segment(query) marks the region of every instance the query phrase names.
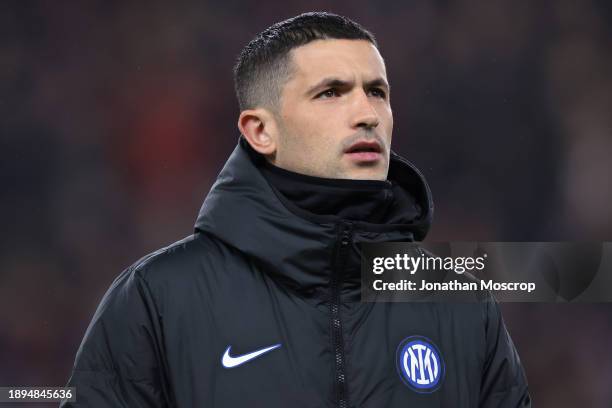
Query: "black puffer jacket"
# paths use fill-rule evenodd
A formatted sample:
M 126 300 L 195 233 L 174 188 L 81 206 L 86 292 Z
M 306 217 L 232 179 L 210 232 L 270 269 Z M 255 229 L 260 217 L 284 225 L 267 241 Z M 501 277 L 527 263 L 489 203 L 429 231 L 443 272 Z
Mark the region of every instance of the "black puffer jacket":
M 460 304 L 440 303 L 360 303 L 360 266 L 359 243 L 423 240 L 429 226 L 432 210 L 429 190 L 419 172 L 405 160 L 393 154 L 389 176 L 397 190 L 381 221 L 375 223 L 310 212 L 283 196 L 263 176 L 259 159 L 242 138 L 205 200 L 195 227 L 195 234 L 139 260 L 115 280 L 101 302 L 80 346 L 69 385 L 77 387 L 77 403 L 63 403 L 62 407 L 295 407 L 364 407 L 530 407 L 525 377 L 517 354 L 502 321 L 498 305 L 493 301 Z

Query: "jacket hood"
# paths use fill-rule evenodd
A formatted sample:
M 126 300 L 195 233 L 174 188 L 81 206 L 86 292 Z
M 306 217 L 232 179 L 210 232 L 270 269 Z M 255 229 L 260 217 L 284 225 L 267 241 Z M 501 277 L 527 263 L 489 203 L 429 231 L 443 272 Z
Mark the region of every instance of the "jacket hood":
M 197 218 L 195 230 L 214 237 L 237 250 L 277 280 L 306 296 L 326 297 L 332 270 L 332 260 L 341 225 L 346 225 L 347 221 L 333 215 L 316 215 L 295 206 L 273 187 L 263 175 L 260 169 L 265 158 L 254 151 L 241 136 L 238 144 L 229 158 L 207 196 Z M 430 226 L 433 213 L 433 205 L 430 191 L 422 174 L 408 161 L 392 152 L 390 162 L 388 180 L 400 188 L 402 194 L 395 194 L 391 210 L 382 223 L 376 223 L 354 220 L 349 222 L 352 232 L 351 253 L 344 269 L 342 280 L 342 291 L 352 299 L 358 300 L 360 276 L 360 243 L 403 241 L 420 241 L 425 237 Z

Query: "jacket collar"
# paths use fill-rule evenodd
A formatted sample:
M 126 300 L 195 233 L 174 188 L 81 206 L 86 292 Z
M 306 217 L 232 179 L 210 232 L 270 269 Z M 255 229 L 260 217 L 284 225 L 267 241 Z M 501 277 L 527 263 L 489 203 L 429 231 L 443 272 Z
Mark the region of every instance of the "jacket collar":
M 306 296 L 324 297 L 328 290 L 334 250 L 338 237 L 338 225 L 346 221 L 333 215 L 314 214 L 297 207 L 270 185 L 260 170 L 264 158 L 252 150 L 244 138 L 240 137 L 239 143 L 229 158 L 207 196 L 197 218 L 195 230 L 211 235 L 241 252 L 275 279 Z M 359 243 L 422 240 L 429 229 L 433 212 L 431 193 L 422 175 L 411 163 L 392 152 L 388 179 L 398 184 L 405 194 L 395 205 L 388 223 L 372 223 L 358 220 L 351 222 L 353 234 L 352 250 L 343 273 L 343 290 L 358 298 L 360 274 L 360 258 Z

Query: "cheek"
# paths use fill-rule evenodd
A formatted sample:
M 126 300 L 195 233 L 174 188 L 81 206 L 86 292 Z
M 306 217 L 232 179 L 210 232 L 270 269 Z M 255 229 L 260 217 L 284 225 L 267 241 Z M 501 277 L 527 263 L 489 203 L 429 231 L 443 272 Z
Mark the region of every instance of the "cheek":
M 304 145 L 312 146 L 312 148 L 319 149 L 329 143 L 334 127 L 334 119 L 338 116 L 332 114 L 327 110 L 317 109 L 311 105 L 307 105 L 302 108 L 299 114 L 295 115 L 292 121 L 292 125 L 295 135 L 300 135 Z
M 350 135 L 353 131 L 348 127 L 347 110 L 351 107 L 340 104 L 315 104 L 308 102 L 301 104 L 296 104 L 291 111 L 287 110 L 283 118 L 290 138 L 291 148 L 299 152 L 311 152 L 317 154 L 309 155 L 308 161 L 328 160 L 332 157 L 336 157 L 341 148 L 342 138 Z M 380 112 L 386 118 L 391 117 L 388 108 L 386 113 Z M 385 129 L 385 133 L 390 133 L 390 129 Z
M 388 107 L 383 107 L 379 112 L 379 117 L 384 128 L 385 133 L 387 134 L 390 139 L 392 133 L 393 127 L 393 117 L 392 113 L 391 108 L 387 106 Z
M 317 121 L 307 112 L 304 110 L 298 113 L 288 112 L 283 118 L 283 127 L 281 133 L 281 145 L 285 156 L 290 156 L 292 161 L 310 160 L 308 153 L 305 157 L 304 153 L 317 152 L 320 147 L 320 143 L 317 143 L 316 135 L 318 134 L 317 125 Z

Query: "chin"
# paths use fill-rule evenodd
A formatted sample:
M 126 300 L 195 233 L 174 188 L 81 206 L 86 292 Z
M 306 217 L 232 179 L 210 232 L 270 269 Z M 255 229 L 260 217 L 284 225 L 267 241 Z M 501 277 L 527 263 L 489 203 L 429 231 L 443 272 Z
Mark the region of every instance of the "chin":
M 352 169 L 345 173 L 345 177 L 341 177 L 343 178 L 357 180 L 381 180 L 383 181 L 387 179 L 387 172 L 380 169 L 366 169 L 362 168 L 360 169 Z

